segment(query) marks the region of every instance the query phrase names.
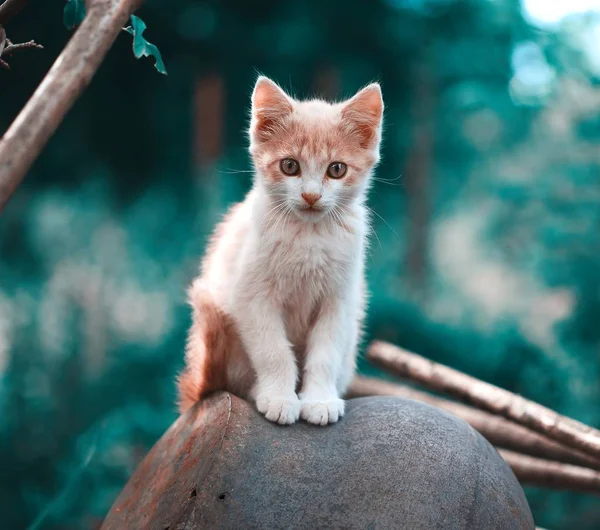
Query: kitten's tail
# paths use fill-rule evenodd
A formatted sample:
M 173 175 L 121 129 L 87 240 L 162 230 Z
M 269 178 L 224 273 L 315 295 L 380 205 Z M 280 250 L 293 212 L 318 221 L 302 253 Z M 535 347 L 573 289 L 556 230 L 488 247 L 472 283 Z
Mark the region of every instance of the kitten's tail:
M 213 391 L 225 389 L 227 384 L 226 378 L 227 372 L 227 339 L 231 325 L 228 318 L 217 305 L 211 295 L 196 281 L 192 285 L 188 293 L 188 301 L 193 309 L 193 321 L 189 332 L 186 349 L 186 365 L 178 378 L 179 400 L 179 408 L 181 413 L 185 412 L 204 396 Z

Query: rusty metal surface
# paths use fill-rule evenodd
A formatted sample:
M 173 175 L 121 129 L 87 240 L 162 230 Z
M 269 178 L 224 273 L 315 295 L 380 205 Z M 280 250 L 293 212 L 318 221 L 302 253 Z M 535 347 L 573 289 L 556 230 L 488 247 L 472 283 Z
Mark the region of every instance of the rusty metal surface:
M 113 506 L 103 525 L 103 530 L 124 529 L 183 530 L 202 529 L 317 529 L 324 528 L 365 529 L 391 528 L 418 529 L 534 529 L 533 520 L 521 488 L 511 471 L 492 446 L 464 422 L 438 409 L 403 398 L 374 397 L 349 400 L 347 415 L 337 424 L 323 429 L 300 423 L 286 428 L 268 423 L 245 402 L 224 392 L 211 397 L 179 419 L 149 453 Z
M 144 459 L 113 505 L 110 514 L 102 525 L 102 530 L 119 530 L 141 528 L 155 528 L 166 529 L 184 512 L 194 494 L 195 489 L 208 473 L 213 463 L 218 457 L 231 413 L 231 398 L 229 394 L 221 393 L 207 399 L 176 421 Z

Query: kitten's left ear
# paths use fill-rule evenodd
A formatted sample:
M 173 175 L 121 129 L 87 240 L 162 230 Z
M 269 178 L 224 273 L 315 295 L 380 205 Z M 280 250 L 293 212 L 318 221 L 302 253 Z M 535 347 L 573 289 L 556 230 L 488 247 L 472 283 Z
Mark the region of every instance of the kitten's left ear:
M 358 92 L 357 94 L 344 104 L 341 114 L 343 119 L 351 124 L 354 128 L 359 137 L 362 147 L 367 148 L 371 148 L 379 141 L 384 107 L 381 89 L 379 83 L 372 83 Z

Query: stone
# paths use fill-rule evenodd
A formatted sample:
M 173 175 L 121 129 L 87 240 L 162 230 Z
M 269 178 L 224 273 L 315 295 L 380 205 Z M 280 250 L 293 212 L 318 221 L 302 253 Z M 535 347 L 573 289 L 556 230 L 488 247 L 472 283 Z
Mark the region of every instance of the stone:
M 178 419 L 147 455 L 115 502 L 102 526 L 103 530 L 143 529 L 162 530 L 223 529 L 418 529 L 429 530 L 534 529 L 535 525 L 521 486 L 506 463 L 489 443 L 465 422 L 437 408 L 408 399 L 393 397 L 371 397 L 348 400 L 345 418 L 333 426 L 319 427 L 301 423 L 286 427 L 269 423 L 246 402 L 223 391 L 210 396 Z

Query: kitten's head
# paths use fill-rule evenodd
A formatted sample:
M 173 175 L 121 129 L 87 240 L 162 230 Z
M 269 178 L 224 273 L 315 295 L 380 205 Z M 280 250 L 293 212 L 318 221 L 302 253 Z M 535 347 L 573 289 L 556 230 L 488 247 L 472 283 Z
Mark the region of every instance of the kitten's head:
M 363 200 L 369 183 L 371 172 L 379 160 L 383 104 L 380 87 L 376 83 L 369 85 L 346 102 L 331 104 L 321 100 L 297 101 L 289 96 L 271 80 L 262 76 L 257 80 L 252 97 L 252 117 L 250 131 L 250 150 L 256 170 L 257 184 L 279 204 L 284 204 L 302 219 L 315 222 L 337 209 L 342 211 L 350 203 Z

